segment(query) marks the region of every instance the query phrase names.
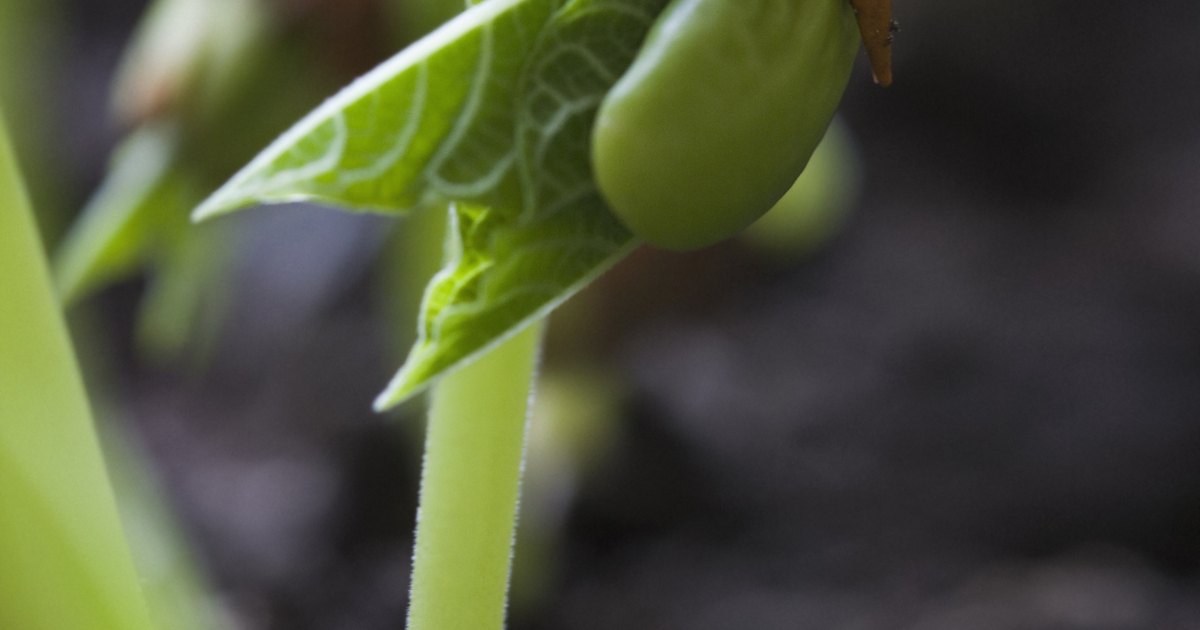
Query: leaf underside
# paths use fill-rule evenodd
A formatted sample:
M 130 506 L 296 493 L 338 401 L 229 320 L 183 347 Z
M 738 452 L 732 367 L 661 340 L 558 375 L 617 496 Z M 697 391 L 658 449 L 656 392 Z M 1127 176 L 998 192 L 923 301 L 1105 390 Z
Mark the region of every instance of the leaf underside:
M 589 158 L 592 123 L 603 96 L 628 67 L 665 0 L 489 0 L 475 6 L 343 90 L 287 132 L 197 209 L 198 220 L 259 203 L 313 200 L 356 210 L 394 214 L 450 203 L 451 234 L 449 262 L 427 287 L 418 325 L 418 338 L 407 360 L 375 405 L 379 410 L 399 404 L 448 371 L 457 368 L 549 312 L 626 254 L 635 242 L 606 207 L 594 183 Z

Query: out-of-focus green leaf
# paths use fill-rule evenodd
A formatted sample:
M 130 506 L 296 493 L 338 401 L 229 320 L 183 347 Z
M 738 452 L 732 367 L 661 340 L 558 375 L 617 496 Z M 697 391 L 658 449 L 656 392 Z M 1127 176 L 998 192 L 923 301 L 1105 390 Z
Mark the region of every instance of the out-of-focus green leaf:
M 167 507 L 162 490 L 157 483 L 146 454 L 132 438 L 114 428 L 114 423 L 100 422 L 100 440 L 108 463 L 122 523 L 130 539 L 137 542 L 131 551 L 147 601 L 147 605 L 155 628 L 175 630 L 217 630 L 224 627 L 194 554 L 189 548 L 178 523 Z M 98 417 L 105 417 L 103 405 L 96 405 Z
M 259 202 L 318 200 L 354 209 L 394 213 L 451 200 L 451 260 L 426 289 L 416 344 L 403 367 L 377 402 L 379 409 L 394 405 L 540 318 L 625 254 L 634 241 L 608 210 L 593 182 L 588 150 L 593 117 L 605 93 L 629 65 L 665 0 L 493 0 L 472 8 L 345 89 L 277 140 L 197 210 L 196 218 L 211 217 Z
M 176 359 L 187 351 L 188 358 L 202 360 L 222 322 L 229 284 L 226 280 L 229 224 L 192 228 L 187 217 L 199 201 L 257 150 L 318 101 L 326 78 L 320 68 L 314 68 L 299 27 L 281 24 L 269 0 L 158 0 L 151 4 L 124 56 L 112 96 L 119 118 L 134 129 L 115 152 L 106 178 L 56 256 L 56 279 L 65 302 L 71 304 L 112 283 L 144 271 L 149 280 L 137 323 L 138 348 L 153 360 Z M 302 72 L 306 80 L 294 80 Z
M 91 424 L 90 411 L 33 222 L 2 120 L 0 120 L 0 441 L 0 629 L 51 630 L 86 628 L 93 630 L 149 630 L 151 626 Z
M 177 131 L 172 125 L 156 124 L 139 127 L 114 154 L 108 176 L 63 242 L 55 261 L 55 281 L 64 304 L 72 305 L 95 291 L 148 269 L 149 282 L 138 320 L 138 339 L 141 350 L 158 360 L 179 356 L 186 349 L 203 351 L 216 333 L 225 302 L 226 225 L 192 226 L 187 213 L 203 198 L 203 190 L 179 163 Z
M 66 304 L 74 303 L 93 291 L 136 272 L 146 260 L 158 230 L 174 216 L 177 221 L 186 214 L 188 206 L 196 198 L 187 194 L 185 185 L 175 166 L 177 137 L 174 127 L 156 125 L 140 128 L 126 140 L 113 156 L 108 176 L 65 239 L 56 257 L 55 280 L 60 295 Z
M 219 108 L 223 101 L 227 101 L 241 79 L 254 69 L 252 62 L 269 40 L 267 36 L 270 26 L 267 8 L 261 0 L 159 0 L 150 7 L 122 61 L 113 89 L 114 109 L 124 121 L 142 122 L 166 113 L 204 114 Z
M 62 178 L 52 172 L 54 159 L 49 149 L 61 131 L 61 125 L 54 125 L 54 108 L 46 106 L 53 100 L 54 81 L 45 80 L 53 74 L 61 46 L 62 19 L 58 0 L 0 0 L 0 101 L 4 101 L 14 147 L 21 156 L 26 184 L 38 213 L 37 219 L 44 237 L 52 241 L 60 236 L 65 218 L 60 203 L 63 196 Z
M 759 219 L 740 235 L 744 241 L 774 257 L 784 260 L 799 258 L 810 254 L 835 235 L 844 222 L 855 200 L 861 180 L 861 168 L 852 137 L 844 121 L 835 118 L 805 169 L 793 185 L 768 213 Z
M 163 361 L 178 357 L 186 353 L 201 364 L 205 362 L 209 351 L 213 349 L 225 317 L 231 291 L 228 270 L 230 263 L 230 226 L 213 225 L 193 226 L 187 222 L 186 208 L 173 210 L 172 224 L 161 231 L 161 245 L 154 250 L 148 286 L 140 307 L 136 332 L 138 347 L 143 355 L 154 361 Z M 187 197 L 192 206 L 202 195 L 197 192 Z

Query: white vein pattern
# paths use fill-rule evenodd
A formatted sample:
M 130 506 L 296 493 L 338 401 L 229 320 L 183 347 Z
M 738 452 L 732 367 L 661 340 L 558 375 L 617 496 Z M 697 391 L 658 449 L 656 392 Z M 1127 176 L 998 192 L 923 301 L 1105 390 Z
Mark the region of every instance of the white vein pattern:
M 306 146 L 312 146 L 314 155 L 300 166 L 275 172 L 254 182 L 252 186 L 252 195 L 270 195 L 276 191 L 281 191 L 334 172 L 341 162 L 346 149 L 348 136 L 345 114 L 340 112 L 325 125 L 319 128 L 318 132 L 307 138 L 305 142 L 299 143 L 291 155 L 304 155 Z
M 381 178 L 395 167 L 409 150 L 421 127 L 421 122 L 424 116 L 429 89 L 429 63 L 422 63 L 418 68 L 418 74 L 415 82 L 416 86 L 410 99 L 404 125 L 387 151 L 383 154 L 369 161 L 367 165 L 357 169 L 343 169 L 338 174 L 337 183 L 339 187 L 347 188 L 357 183 Z M 378 92 L 373 92 L 372 107 L 377 110 L 386 105 L 382 103 Z M 378 119 L 373 115 L 372 120 Z
M 494 108 L 494 104 L 488 103 L 485 97 L 490 92 L 487 88 L 488 81 L 494 70 L 495 45 L 492 25 L 488 24 L 482 30 L 482 40 L 479 47 L 479 58 L 473 76 L 467 100 L 453 127 L 426 168 L 426 178 L 441 192 L 449 198 L 477 198 L 494 188 L 511 162 L 510 156 L 492 165 L 490 170 L 477 180 L 461 182 L 450 181 L 441 174 L 450 161 L 463 161 L 466 152 L 476 148 L 476 142 L 468 142 L 480 117 L 480 113 L 485 107 Z
M 666 0 L 574 0 L 568 3 L 542 32 L 524 74 L 516 120 L 517 165 L 523 197 L 521 212 L 514 220 L 494 221 L 495 209 L 458 211 L 455 231 L 463 251 L 475 253 L 458 257 L 431 285 L 423 309 L 419 339 L 409 360 L 380 399 L 380 403 L 396 402 L 418 389 L 425 381 L 477 355 L 556 306 L 626 253 L 634 240 L 607 210 L 595 187 L 590 170 L 589 147 L 591 122 L 604 94 L 632 60 L 635 49 L 625 37 L 581 36 L 633 29 L 643 35 Z
M 317 199 L 360 210 L 397 213 L 426 203 L 452 201 L 451 222 L 454 238 L 451 261 L 427 286 L 419 319 L 419 338 L 408 360 L 377 403 L 386 407 L 418 391 L 431 379 L 475 357 L 551 310 L 632 249 L 633 239 L 608 210 L 595 187 L 590 168 L 590 126 L 604 95 L 628 66 L 650 26 L 668 0 L 487 0 L 345 89 L 282 136 L 199 209 L 197 215 L 217 214 L 257 201 Z

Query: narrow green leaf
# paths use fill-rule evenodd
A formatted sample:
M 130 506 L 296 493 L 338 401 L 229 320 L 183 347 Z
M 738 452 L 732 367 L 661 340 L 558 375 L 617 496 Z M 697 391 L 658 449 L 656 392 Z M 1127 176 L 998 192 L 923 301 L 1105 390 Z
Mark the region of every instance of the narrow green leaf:
M 146 258 L 160 223 L 172 216 L 183 216 L 190 201 L 181 191 L 181 184 L 174 168 L 177 139 L 173 128 L 166 126 L 147 126 L 135 131 L 114 154 L 108 176 L 67 236 L 56 255 L 54 268 L 55 284 L 64 303 L 72 304 L 91 292 L 137 271 Z
M 90 630 L 150 630 L 150 623 L 91 422 L 91 414 L 58 304 L 54 297 L 39 238 L 0 113 L 0 395 L 0 628 L 27 630 L 86 628 Z
M 602 98 L 630 64 L 653 21 L 668 0 L 492 0 L 479 4 L 348 87 L 279 139 L 195 211 L 201 219 L 260 202 L 318 200 L 355 209 L 394 213 L 451 200 L 450 261 L 427 288 L 415 345 L 405 365 L 376 402 L 378 409 L 394 406 L 427 386 L 431 381 L 488 350 L 553 309 L 630 250 L 634 240 L 609 211 L 594 184 L 588 155 L 592 123 Z

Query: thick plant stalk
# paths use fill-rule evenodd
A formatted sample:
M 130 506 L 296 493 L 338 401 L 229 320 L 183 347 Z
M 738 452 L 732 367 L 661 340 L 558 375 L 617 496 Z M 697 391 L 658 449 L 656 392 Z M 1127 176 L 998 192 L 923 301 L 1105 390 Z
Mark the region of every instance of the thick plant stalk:
M 0 118 L 0 628 L 27 630 L 151 630 L 149 620 L 91 421 L 91 415 L 33 221 L 3 123 Z
M 465 368 L 442 379 L 433 391 L 420 496 L 408 630 L 500 630 L 504 623 L 529 405 L 543 327 L 540 323 L 527 329 Z

